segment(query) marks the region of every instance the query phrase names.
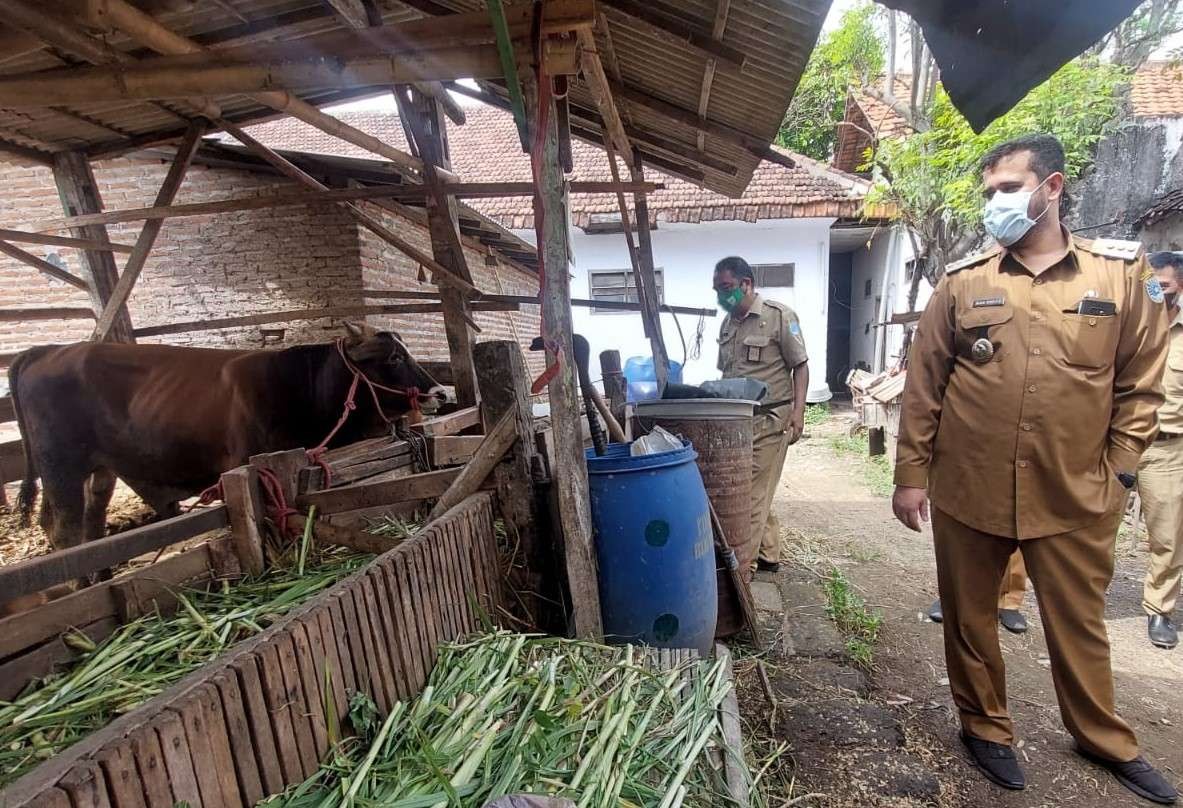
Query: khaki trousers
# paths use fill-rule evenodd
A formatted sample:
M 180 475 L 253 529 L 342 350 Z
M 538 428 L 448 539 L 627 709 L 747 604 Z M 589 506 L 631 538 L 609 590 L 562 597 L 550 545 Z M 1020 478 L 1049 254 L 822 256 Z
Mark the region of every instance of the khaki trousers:
M 1017 551 L 1011 554 L 1004 576 L 999 596 L 998 609 L 1019 610 L 1024 600 L 1027 584 L 1026 570 L 1021 552 Z
M 1150 552 L 1149 568 L 1144 582 L 1143 607 L 1147 614 L 1171 615 L 1178 599 L 1183 571 L 1183 437 L 1154 442 L 1144 454 L 1137 473 L 1137 487 L 1149 538 Z
M 769 415 L 757 417 L 754 427 L 753 455 L 752 512 L 749 540 L 751 544 L 759 544 L 758 559 L 772 563 L 779 562 L 781 549 L 780 523 L 770 509 L 784 464 L 788 445 L 788 434 L 779 420 Z
M 1019 548 L 1033 583 L 1045 631 L 1054 683 L 1063 723 L 1084 749 L 1104 758 L 1125 763 L 1138 755 L 1137 740 L 1128 725 L 1116 715 L 1108 639 L 1104 619 L 1105 590 L 1112 576 L 1119 511 L 1097 523 L 1059 535 L 1023 540 L 995 536 L 977 531 L 944 512 L 933 509 L 933 526 L 940 593 L 944 612 L 943 626 L 947 673 L 964 732 L 977 738 L 1009 745 L 1013 742 L 1013 729 L 1007 708 L 1005 670 L 998 639 L 997 602 L 1001 583 L 1011 555 Z

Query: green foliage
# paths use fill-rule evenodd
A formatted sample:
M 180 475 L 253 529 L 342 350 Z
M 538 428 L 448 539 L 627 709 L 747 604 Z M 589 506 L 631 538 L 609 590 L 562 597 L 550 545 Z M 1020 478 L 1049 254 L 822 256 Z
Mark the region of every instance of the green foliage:
M 881 497 L 890 497 L 894 490 L 893 469 L 885 456 L 873 456 L 869 454 L 868 440 L 865 432 L 854 436 L 846 435 L 831 436 L 829 444 L 831 448 L 838 453 L 854 457 L 858 462 L 865 484 L 874 495 Z
M 825 422 L 829 418 L 830 412 L 828 403 L 823 403 L 819 404 L 807 404 L 805 409 L 804 422 L 806 426 L 815 426 Z
M 1124 69 L 1088 57 L 1071 61 L 980 134 L 975 134 L 941 88 L 937 91 L 931 115 L 932 127 L 905 139 L 883 142 L 873 161 L 882 181 L 872 190 L 871 201 L 898 205 L 904 220 L 918 233 L 924 250 L 938 267 L 956 257 L 956 248 L 975 235 L 980 224 L 982 200 L 978 162 L 989 149 L 1016 136 L 1038 132 L 1053 134 L 1065 145 L 1067 180 L 1075 180 L 1092 161 L 1096 145 L 1107 133 L 1117 117 L 1120 87 L 1128 80 Z
M 839 569 L 832 567 L 824 582 L 827 603 L 826 608 L 828 614 L 846 639 L 847 652 L 855 663 L 865 668 L 870 668 L 873 662 L 873 651 L 882 623 L 882 614 L 869 609 L 862 598 L 854 592 L 851 584 Z
M 843 118 L 848 87 L 868 84 L 882 71 L 884 63 L 884 47 L 874 27 L 875 5 L 865 0 L 844 14 L 838 27 L 826 35 L 813 51 L 778 134 L 777 144 L 823 162 L 829 159 L 836 141 L 837 125 Z

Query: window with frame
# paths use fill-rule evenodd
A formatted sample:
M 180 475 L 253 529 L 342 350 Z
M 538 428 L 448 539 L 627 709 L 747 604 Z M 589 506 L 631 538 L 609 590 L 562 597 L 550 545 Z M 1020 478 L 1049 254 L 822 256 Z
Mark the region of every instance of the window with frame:
M 778 263 L 774 264 L 756 264 L 752 266 L 757 288 L 792 288 L 794 284 L 795 264 L 791 263 Z
M 589 271 L 589 297 L 596 302 L 612 302 L 639 303 L 634 273 L 628 269 Z M 664 293 L 663 272 L 662 268 L 655 268 L 654 273 L 658 305 L 664 304 Z M 592 313 L 622 313 L 623 310 L 596 306 L 592 308 Z

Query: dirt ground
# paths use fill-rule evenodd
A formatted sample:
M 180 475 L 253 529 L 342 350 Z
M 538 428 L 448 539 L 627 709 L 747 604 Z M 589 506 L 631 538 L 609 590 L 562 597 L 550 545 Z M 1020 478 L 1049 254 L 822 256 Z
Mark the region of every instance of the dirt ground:
M 808 430 L 810 436 L 791 449 L 774 505 L 785 528 L 794 564 L 780 574 L 786 612 L 825 611 L 793 595 L 802 581 L 820 590 L 820 577 L 835 565 L 869 604 L 884 615 L 871 670 L 865 674 L 846 663 L 818 669 L 819 660 L 801 655 L 766 661 L 779 713 L 804 712 L 801 720 L 768 719 L 768 686 L 757 687 L 753 665 L 737 664 L 748 732 L 765 730 L 764 753 L 780 742 L 791 765 L 790 788 L 770 795 L 770 806 L 821 805 L 1062 806 L 1093 808 L 1144 805 L 1101 770 L 1079 759 L 1059 719 L 1043 634 L 1033 594 L 1029 592 L 1024 607 L 1032 629 L 1019 637 L 1000 630 L 1008 678 L 1008 692 L 1029 787 L 1025 792 L 1007 792 L 986 784 L 964 759 L 945 673 L 940 628 L 922 616 L 937 592 L 930 532 L 915 534 L 894 521 L 888 500 L 868 487 L 862 458 L 837 451 L 831 438 L 848 433 L 854 417 L 839 414 Z M 1145 754 L 1177 785 L 1183 779 L 1183 649 L 1165 652 L 1149 645 L 1139 599 L 1147 555 L 1122 536 L 1107 612 L 1119 711 L 1137 732 Z M 904 780 L 891 771 L 893 759 L 906 761 Z M 770 765 L 769 777 L 784 765 L 780 758 Z

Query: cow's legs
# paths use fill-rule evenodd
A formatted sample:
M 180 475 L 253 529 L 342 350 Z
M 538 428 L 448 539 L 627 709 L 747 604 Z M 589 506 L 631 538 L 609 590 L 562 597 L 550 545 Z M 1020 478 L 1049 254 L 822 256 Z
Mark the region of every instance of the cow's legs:
M 180 514 L 180 510 L 176 491 L 174 490 L 134 480 L 125 479 L 124 482 L 155 512 L 157 521 L 174 517 Z
M 42 523 L 52 547 L 56 550 L 66 549 L 80 544 L 84 538 L 85 507 L 86 501 L 86 476 L 68 477 L 43 475 L 43 498 Z
M 91 474 L 86 487 L 83 533 L 84 542 L 104 537 L 106 531 L 106 516 L 108 507 L 113 495 L 116 482 L 116 476 L 105 468 L 100 468 Z M 109 580 L 112 576 L 111 570 L 107 568 L 98 572 L 97 581 Z

